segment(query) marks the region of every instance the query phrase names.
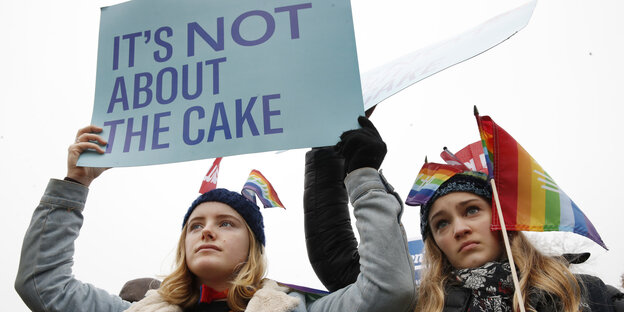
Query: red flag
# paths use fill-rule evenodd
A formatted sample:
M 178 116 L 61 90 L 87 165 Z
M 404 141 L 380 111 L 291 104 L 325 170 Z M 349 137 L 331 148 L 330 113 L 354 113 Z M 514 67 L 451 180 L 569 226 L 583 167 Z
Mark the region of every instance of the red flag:
M 206 175 L 203 180 L 200 188 L 199 193 L 203 194 L 216 188 L 217 186 L 217 182 L 220 162 L 222 158 L 223 157 L 219 157 L 214 160 L 214 161 L 212 166 Z
M 476 171 L 487 173 L 487 165 L 484 153 L 484 150 L 481 141 L 477 141 L 465 147 L 457 153 L 453 154 L 445 147 L 443 151 L 440 156 L 449 164 L 456 165 L 464 164 L 469 170 Z

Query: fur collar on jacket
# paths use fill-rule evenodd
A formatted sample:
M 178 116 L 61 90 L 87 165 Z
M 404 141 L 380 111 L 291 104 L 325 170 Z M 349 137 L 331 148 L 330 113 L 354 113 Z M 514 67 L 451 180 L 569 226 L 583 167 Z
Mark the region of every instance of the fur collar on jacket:
M 262 288 L 257 291 L 249 302 L 247 306 L 246 312 L 286 312 L 294 310 L 299 305 L 299 299 L 288 295 L 289 288 L 280 286 L 274 281 L 269 279 L 265 279 Z M 125 312 L 182 312 L 183 310 L 177 305 L 172 305 L 165 301 L 156 290 L 151 290 L 146 293 L 146 298 L 132 304 Z

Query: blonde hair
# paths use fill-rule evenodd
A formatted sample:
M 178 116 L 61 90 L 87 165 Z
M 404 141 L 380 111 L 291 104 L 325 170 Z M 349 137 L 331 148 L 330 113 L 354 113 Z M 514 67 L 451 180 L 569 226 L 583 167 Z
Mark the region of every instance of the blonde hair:
M 234 277 L 228 290 L 227 301 L 228 305 L 232 311 L 237 312 L 244 311 L 250 299 L 261 286 L 266 272 L 267 263 L 264 253 L 264 246 L 258 242 L 249 226 L 245 223 L 247 228 L 250 242 L 248 256 L 246 262 L 242 263 L 236 268 Z M 200 298 L 200 289 L 196 277 L 189 269 L 186 263 L 185 243 L 187 230 L 187 225 L 185 225 L 180 236 L 177 247 L 175 264 L 173 272 L 165 277 L 158 291 L 166 302 L 177 305 L 184 309 L 196 305 Z
M 525 302 L 525 310 L 530 311 L 537 311 L 529 303 L 529 296 L 540 292 L 554 299 L 553 302 L 557 302 L 558 310 L 567 312 L 578 311 L 581 301 L 581 285 L 567 267 L 567 262 L 561 258 L 545 256 L 536 249 L 521 232 L 512 232 L 510 236 L 512 254 L 518 271 L 520 288 Z M 429 234 L 425 242 L 423 265 L 423 272 L 418 292 L 419 293 L 416 311 L 442 311 L 444 307 L 445 293 L 445 287 L 452 277 L 453 267 Z M 514 310 L 519 310 L 519 303 L 514 295 L 513 302 Z

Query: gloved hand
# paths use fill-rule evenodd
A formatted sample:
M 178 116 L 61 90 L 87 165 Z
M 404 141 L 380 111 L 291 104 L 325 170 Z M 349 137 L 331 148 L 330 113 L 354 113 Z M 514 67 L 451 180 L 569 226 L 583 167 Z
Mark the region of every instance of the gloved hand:
M 342 155 L 345 159 L 345 171 L 347 174 L 356 169 L 367 167 L 378 169 L 383 161 L 387 151 L 386 145 L 370 120 L 361 115 L 358 119 L 361 128 L 347 131 L 341 135 L 341 141 L 335 147 L 338 153 Z

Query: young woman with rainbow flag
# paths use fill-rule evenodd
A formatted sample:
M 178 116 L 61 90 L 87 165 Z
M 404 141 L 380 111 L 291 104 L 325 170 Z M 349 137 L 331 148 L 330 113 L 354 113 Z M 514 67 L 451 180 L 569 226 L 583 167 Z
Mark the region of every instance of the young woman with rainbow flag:
M 106 168 L 77 167 L 78 156 L 87 149 L 103 153 L 102 147 L 107 143 L 98 135 L 103 129 L 89 125 L 78 132 L 75 143 L 69 147 L 68 172 L 65 180 L 51 180 L 34 214 L 24 239 L 19 268 L 15 284 L 16 289 L 31 311 L 177 311 L 259 311 L 263 312 L 310 311 L 322 312 L 333 311 L 410 311 L 413 307 L 415 291 L 411 275 L 404 272 L 413 272 L 403 232 L 399 222 L 402 206 L 397 197 L 386 185 L 376 169 L 352 167 L 354 171 L 346 181 L 348 191 L 352 197 L 361 238 L 360 253 L 362 261 L 357 280 L 340 290 L 325 296 L 316 296 L 296 291 L 265 278 L 264 233 L 263 219 L 258 206 L 243 195 L 223 189 L 213 189 L 199 196 L 192 204 L 185 215 L 176 253 L 176 269 L 164 279 L 159 289 L 148 291 L 146 296 L 134 304 L 94 286 L 75 279 L 72 274 L 74 243 L 82 225 L 84 208 L 89 186 Z M 341 142 L 344 158 L 357 160 L 352 162 L 356 167 L 359 153 L 368 149 L 367 141 L 358 141 L 356 136 L 345 136 Z M 384 228 L 383 232 L 376 231 L 380 227 Z
M 424 258 L 418 289 L 417 311 L 614 311 L 614 299 L 606 295 L 606 286 L 601 280 L 593 276 L 572 274 L 568 268 L 569 264 L 580 261 L 574 257 L 553 257 L 544 255 L 532 245 L 520 231 L 510 233 L 511 250 L 520 278 L 519 285 L 524 299 L 522 307 L 514 295 L 516 287 L 512 281 L 512 266 L 506 254 L 501 232 L 490 230 L 493 215 L 492 196 L 493 192 L 487 174 L 458 165 L 425 163 L 409 196 L 407 204 L 421 205 L 421 232 L 425 245 Z M 344 175 L 345 160 L 330 147 L 313 149 L 306 154 L 306 165 L 304 203 L 306 222 L 306 239 L 310 261 L 318 277 L 331 292 L 351 283 L 357 276 L 359 256 L 355 239 L 350 225 L 345 188 L 340 182 Z M 587 225 L 585 234 L 592 233 L 593 226 Z

